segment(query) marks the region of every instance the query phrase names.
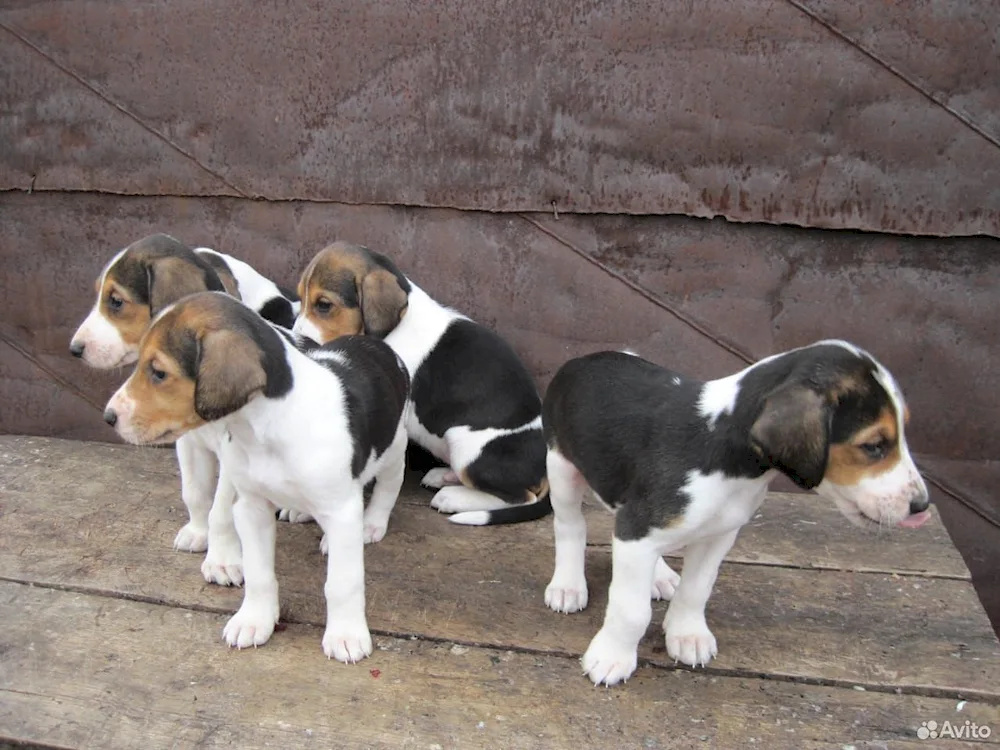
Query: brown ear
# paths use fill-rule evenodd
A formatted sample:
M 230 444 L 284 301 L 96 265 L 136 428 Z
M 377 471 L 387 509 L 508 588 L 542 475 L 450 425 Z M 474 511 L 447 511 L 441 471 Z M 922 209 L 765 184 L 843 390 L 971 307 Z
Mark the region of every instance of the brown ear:
M 195 409 L 197 414 L 207 421 L 217 420 L 237 410 L 246 404 L 253 394 L 264 389 L 267 379 L 261 360 L 261 351 L 248 337 L 233 330 L 210 331 L 200 342 L 198 369 L 195 387 Z
M 397 326 L 406 310 L 408 303 L 408 296 L 393 273 L 383 269 L 375 269 L 366 274 L 361 284 L 360 293 L 364 333 L 383 338 Z
M 148 284 L 150 313 L 153 317 L 164 308 L 188 295 L 209 290 L 204 270 L 182 258 L 167 256 L 150 261 L 147 266 L 147 280 Z M 218 282 L 218 290 L 223 288 L 221 281 Z
M 803 385 L 792 384 L 779 387 L 767 397 L 764 408 L 750 431 L 751 444 L 771 466 L 781 471 L 804 489 L 812 489 L 822 482 L 828 460 L 830 427 L 832 410 L 822 395 Z

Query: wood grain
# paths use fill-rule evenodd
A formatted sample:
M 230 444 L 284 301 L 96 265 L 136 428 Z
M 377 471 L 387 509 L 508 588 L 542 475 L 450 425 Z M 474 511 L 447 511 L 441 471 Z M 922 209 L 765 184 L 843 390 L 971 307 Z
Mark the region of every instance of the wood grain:
M 1000 649 L 969 582 L 944 578 L 726 563 L 709 606 L 709 621 L 720 643 L 720 656 L 709 668 L 716 674 L 763 675 L 834 684 L 1000 700 Z M 182 517 L 169 452 L 32 440 L 15 449 L 6 438 L 0 454 L 23 455 L 22 470 L 5 483 L 0 573 L 4 578 L 220 612 L 235 611 L 242 592 L 205 585 L 199 574 L 200 556 L 171 552 L 170 543 Z M 610 576 L 609 550 L 602 546 L 588 551 L 591 605 L 585 612 L 567 616 L 548 611 L 541 598 L 551 572 L 552 544 L 548 523 L 492 529 L 458 528 L 418 503 L 399 504 L 386 539 L 366 551 L 369 623 L 378 632 L 575 656 L 581 654 L 600 625 Z M 285 621 L 322 624 L 324 570 L 315 525 L 280 525 L 277 566 Z M 669 666 L 658 627 L 666 605 L 660 602 L 640 652 L 647 664 Z M 900 560 L 909 554 L 905 534 L 884 543 L 899 546 Z M 781 532 L 794 540 L 801 531 L 793 526 Z
M 563 658 L 386 637 L 377 637 L 375 655 L 359 665 L 347 666 L 324 659 L 319 647 L 320 629 L 291 625 L 264 648 L 239 652 L 227 649 L 216 637 L 224 617 L 174 608 L 0 583 L 0 653 L 0 738 L 39 745 L 114 750 L 121 748 L 299 747 L 540 748 L 608 747 L 635 748 L 816 748 L 868 742 L 862 747 L 924 747 L 914 734 L 922 721 L 935 718 L 1000 725 L 1000 708 L 970 701 L 959 714 L 955 701 L 751 679 L 727 678 L 657 670 L 640 672 L 623 690 L 595 689 L 580 677 L 576 661 Z M 961 748 L 965 743 L 941 743 L 935 747 Z

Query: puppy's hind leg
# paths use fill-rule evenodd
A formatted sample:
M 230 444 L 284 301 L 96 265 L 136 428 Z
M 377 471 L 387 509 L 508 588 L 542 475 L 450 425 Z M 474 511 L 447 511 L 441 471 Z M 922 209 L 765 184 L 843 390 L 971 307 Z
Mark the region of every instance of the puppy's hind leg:
M 175 448 L 180 468 L 182 499 L 188 511 L 189 521 L 176 535 L 173 545 L 176 550 L 195 552 L 205 551 L 208 547 L 209 523 L 209 515 L 212 504 L 213 488 L 216 472 L 216 455 L 199 443 L 197 439 L 185 434 L 176 441 Z
M 329 504 L 315 513 L 316 520 L 323 530 L 328 543 L 327 578 L 324 589 L 327 603 L 327 622 L 322 644 L 324 654 L 341 662 L 354 663 L 371 654 L 373 646 L 365 612 L 364 550 L 363 533 L 363 495 L 361 487 L 349 486 L 342 490 L 343 496 L 332 498 Z
M 545 591 L 545 604 L 557 612 L 571 613 L 584 609 L 588 602 L 588 591 L 585 576 L 586 523 L 582 510 L 583 498 L 587 488 L 586 482 L 574 465 L 554 449 L 549 449 L 546 460 L 550 499 L 554 513 L 555 567 L 553 576 Z
M 705 620 L 705 608 L 715 582 L 722 560 L 734 544 L 738 530 L 734 530 L 690 544 L 685 550 L 683 574 L 665 617 L 664 624 L 667 653 L 676 660 L 691 666 L 706 665 L 717 653 L 717 643 Z
M 659 546 L 649 537 L 625 542 L 615 536 L 612 543 L 612 578 L 607 609 L 602 627 L 591 642 L 582 659 L 583 670 L 595 684 L 613 685 L 631 676 L 637 666 L 637 647 L 652 617 L 650 594 L 657 559 L 661 559 Z
M 392 445 L 387 449 L 382 470 L 377 474 L 371 496 L 363 517 L 363 536 L 365 544 L 379 542 L 385 535 L 391 513 L 397 501 L 405 472 L 407 438 L 404 426 L 401 424 Z

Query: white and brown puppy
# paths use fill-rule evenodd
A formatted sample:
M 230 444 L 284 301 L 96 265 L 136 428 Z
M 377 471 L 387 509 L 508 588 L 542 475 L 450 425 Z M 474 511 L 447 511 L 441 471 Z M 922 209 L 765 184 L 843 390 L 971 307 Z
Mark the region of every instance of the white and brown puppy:
M 674 592 L 663 624 L 668 655 L 688 665 L 705 665 L 717 652 L 716 640 L 706 624 L 705 611 L 721 562 L 764 499 L 768 484 L 780 473 L 834 503 L 851 521 L 868 528 L 915 527 L 927 520 L 928 492 L 907 448 L 903 427 L 909 415 L 900 390 L 892 375 L 868 353 L 843 341 L 825 341 L 767 358 L 742 371 L 718 380 L 702 382 L 671 372 L 629 353 L 603 352 L 571 360 L 560 369 L 549 386 L 543 408 L 556 547 L 554 575 L 544 594 L 547 605 L 559 612 L 575 612 L 587 606 L 588 592 L 584 572 L 586 529 L 580 501 L 590 491 L 616 512 L 612 549 L 613 570 L 605 621 L 583 657 L 583 668 L 595 684 L 613 684 L 630 677 L 637 665 L 637 646 L 651 619 L 650 593 Z M 684 566 L 679 581 L 660 556 L 683 550 Z
M 94 307 L 75 333 L 70 344 L 70 352 L 94 368 L 109 369 L 136 362 L 140 340 L 157 312 L 188 294 L 204 291 L 226 291 L 270 321 L 291 328 L 300 305 L 293 296 L 240 260 L 205 248 L 192 249 L 168 235 L 155 234 L 136 241 L 116 254 L 103 269 L 96 282 L 97 297 Z M 208 582 L 239 585 L 242 581 L 241 549 L 233 526 L 231 509 L 236 497 L 224 469 L 219 467 L 219 482 L 215 481 L 221 433 L 210 425 L 184 435 L 176 444 L 182 484 L 182 495 L 190 520 L 177 534 L 174 543 L 175 549 L 198 552 L 208 550 L 201 571 Z
M 550 512 L 545 477 L 545 445 L 541 428 L 541 402 L 529 373 L 512 349 L 497 334 L 437 302 L 403 275 L 389 259 L 364 247 L 337 242 L 318 253 L 302 275 L 298 291 L 303 304 L 294 331 L 322 343 L 342 335 L 362 333 L 381 338 L 401 357 L 412 377 L 411 398 L 414 407 L 406 425 L 410 439 L 448 466 L 428 471 L 421 483 L 437 490 L 430 504 L 440 512 L 453 513 L 452 522 L 471 525 L 510 523 L 540 518 Z
M 224 629 L 224 639 L 239 648 L 266 643 L 279 617 L 279 602 L 274 567 L 276 517 L 273 502 L 313 516 L 323 529 L 328 549 L 328 573 L 325 588 L 328 610 L 323 648 L 327 656 L 351 663 L 371 654 L 372 644 L 365 616 L 363 543 L 382 539 L 403 478 L 406 443 L 405 418 L 409 380 L 400 360 L 384 342 L 361 336 L 346 337 L 303 354 L 288 337 L 227 295 L 203 292 L 186 298 L 160 312 L 141 341 L 137 369 L 109 401 L 105 417 L 128 442 L 143 444 L 169 441 L 209 422 L 224 430 L 221 458 L 239 495 L 233 513 L 244 552 L 245 599 Z M 363 488 L 369 480 L 375 482 L 368 508 L 364 509 Z

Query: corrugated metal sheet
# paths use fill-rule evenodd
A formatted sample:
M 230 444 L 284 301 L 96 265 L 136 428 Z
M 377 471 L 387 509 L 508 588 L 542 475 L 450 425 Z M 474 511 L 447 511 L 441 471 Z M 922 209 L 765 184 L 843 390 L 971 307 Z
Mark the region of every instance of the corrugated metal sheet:
M 732 220 L 911 233 L 1000 235 L 1000 40 L 1000 4 L 986 0 L 852 3 L 706 0 L 698 3 L 509 0 L 500 4 L 398 0 L 375 3 L 292 1 L 275 5 L 232 0 L 154 0 L 142 3 L 45 2 L 5 4 L 0 13 L 0 64 L 5 76 L 0 92 L 0 188 L 101 191 L 132 194 L 222 195 L 511 211 L 545 211 L 724 216 Z

